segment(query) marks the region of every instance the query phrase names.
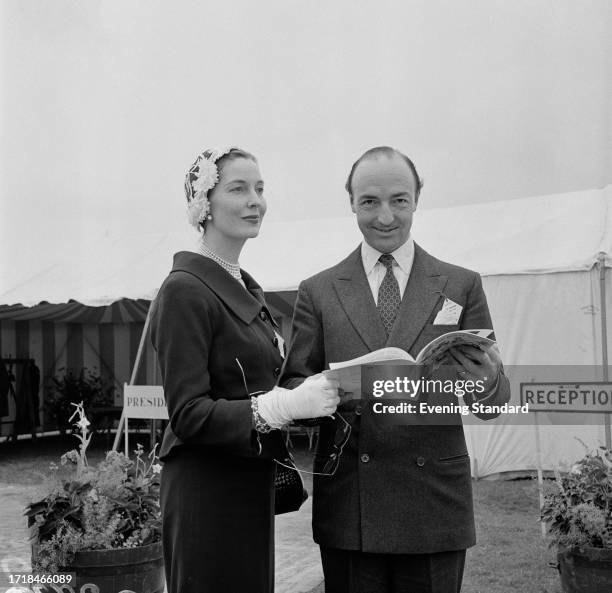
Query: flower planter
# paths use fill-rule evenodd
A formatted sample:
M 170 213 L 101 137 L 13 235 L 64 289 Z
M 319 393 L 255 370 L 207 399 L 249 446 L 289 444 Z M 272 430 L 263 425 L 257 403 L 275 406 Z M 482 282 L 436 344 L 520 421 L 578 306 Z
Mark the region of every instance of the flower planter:
M 77 553 L 71 566 L 61 569 L 62 572 L 69 572 L 76 573 L 76 581 L 71 584 L 70 588 L 76 592 L 85 591 L 94 591 L 101 593 L 164 593 L 165 581 L 161 541 L 147 546 L 108 550 L 83 551 Z M 97 588 L 83 588 L 83 585 L 94 584 Z
M 66 471 L 56 474 L 48 493 L 42 500 L 30 503 L 25 510 L 32 542 L 32 568 L 39 573 L 70 572 L 76 575 L 75 582 L 62 591 L 85 593 L 163 593 L 165 584 L 161 541 L 161 521 L 159 501 L 160 468 L 154 449 L 144 458 L 142 445 L 137 446 L 135 460 L 131 461 L 122 453 L 111 451 L 94 468 L 87 463 L 86 451 L 91 437 L 82 402 L 75 405 L 75 425 L 78 429 L 79 449 L 67 452 L 61 459 L 61 465 L 67 465 Z M 134 544 L 142 541 L 155 543 L 133 547 L 116 548 L 112 546 Z M 90 550 L 92 543 L 104 549 Z M 51 470 L 60 472 L 57 465 Z
M 570 548 L 560 547 L 557 554 L 558 568 L 560 573 L 562 588 L 565 593 L 612 593 L 612 550 L 592 547 Z

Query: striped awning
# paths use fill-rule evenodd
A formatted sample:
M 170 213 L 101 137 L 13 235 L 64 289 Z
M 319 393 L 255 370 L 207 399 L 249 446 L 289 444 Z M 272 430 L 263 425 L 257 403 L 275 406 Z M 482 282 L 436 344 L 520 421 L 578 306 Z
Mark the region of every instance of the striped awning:
M 52 304 L 46 302 L 30 307 L 19 305 L 0 306 L 0 320 L 25 321 L 34 320 L 47 321 L 59 323 L 80 323 L 87 324 L 144 322 L 151 301 L 140 299 L 123 299 L 105 306 L 86 306 L 76 301 L 72 300 L 66 303 Z
M 144 322 L 150 305 L 151 301 L 143 299 L 122 299 L 105 306 L 88 306 L 73 300 L 66 303 L 54 304 L 45 302 L 29 307 L 21 305 L 6 305 L 0 306 L 0 320 L 23 321 L 37 320 L 59 323 L 74 323 L 91 324 Z M 269 307 L 274 317 L 291 317 L 295 298 L 295 291 L 284 291 L 276 293 L 266 293 L 266 299 Z

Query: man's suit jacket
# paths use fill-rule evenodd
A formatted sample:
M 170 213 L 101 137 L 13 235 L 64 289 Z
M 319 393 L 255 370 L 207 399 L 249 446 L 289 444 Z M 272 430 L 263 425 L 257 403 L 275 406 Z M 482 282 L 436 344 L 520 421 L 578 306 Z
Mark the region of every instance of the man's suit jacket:
M 451 426 L 381 426 L 365 400 L 348 402 L 338 409 L 351 424 L 352 432 L 334 476 L 314 476 L 313 529 L 315 541 L 323 546 L 376 553 L 429 553 L 467 548 L 475 543 L 470 464 L 461 423 Z M 292 336 L 279 384 L 293 388 L 306 377 L 328 368 L 329 363 L 348 360 L 386 346 L 400 347 L 415 356 L 430 340 L 444 333 L 460 329 L 493 328 L 479 274 L 438 260 L 416 245 L 414 263 L 394 327 L 387 338 L 364 271 L 359 247 L 339 264 L 304 281 L 300 285 L 294 315 Z M 332 450 L 337 424 L 326 418 L 321 424 L 315 461 L 316 472 Z M 457 325 L 434 325 L 434 318 L 441 309 L 445 296 L 464 307 Z M 508 380 L 502 375 L 491 404 L 509 400 Z

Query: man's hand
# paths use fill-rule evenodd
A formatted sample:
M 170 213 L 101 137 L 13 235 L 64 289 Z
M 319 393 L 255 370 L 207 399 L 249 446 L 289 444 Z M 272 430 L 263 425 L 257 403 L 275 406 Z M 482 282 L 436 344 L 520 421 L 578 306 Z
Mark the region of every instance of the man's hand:
M 449 358 L 458 368 L 457 372 L 462 379 L 474 381 L 482 381 L 484 390 L 486 392 L 490 391 L 496 384 L 502 364 L 500 354 L 495 344 L 485 351 L 473 346 L 465 345 L 452 347 L 448 350 Z

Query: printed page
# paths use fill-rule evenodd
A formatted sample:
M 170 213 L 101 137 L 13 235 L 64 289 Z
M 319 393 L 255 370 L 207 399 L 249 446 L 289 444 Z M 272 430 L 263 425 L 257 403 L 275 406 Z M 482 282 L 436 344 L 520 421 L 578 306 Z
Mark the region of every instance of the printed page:
M 330 363 L 330 370 L 324 371 L 325 376 L 339 380 L 341 389 L 346 393 L 350 393 L 359 395 L 361 392 L 361 366 L 367 364 L 385 363 L 392 364 L 414 364 L 415 360 L 410 354 L 399 348 L 395 347 L 389 347 L 374 351 L 365 355 L 351 360 L 333 363 Z
M 329 362 L 330 370 L 334 370 L 349 367 L 358 366 L 379 362 L 383 362 L 395 360 L 415 362 L 415 359 L 411 355 L 400 348 L 394 347 L 387 347 L 369 353 L 360 357 L 346 361 L 330 363 Z

